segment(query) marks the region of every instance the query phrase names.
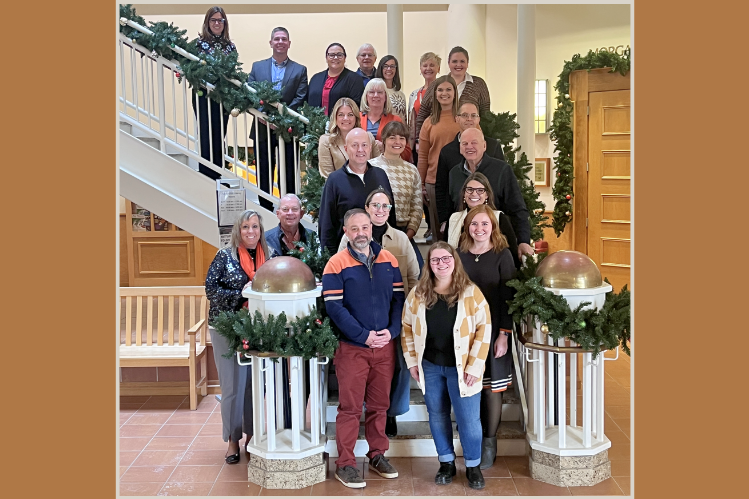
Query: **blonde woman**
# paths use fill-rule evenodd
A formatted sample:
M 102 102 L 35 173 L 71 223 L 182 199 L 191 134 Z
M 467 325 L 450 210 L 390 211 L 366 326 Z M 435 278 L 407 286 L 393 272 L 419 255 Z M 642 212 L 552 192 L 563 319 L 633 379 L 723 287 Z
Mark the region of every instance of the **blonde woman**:
M 424 85 L 412 91 L 408 100 L 408 122 L 410 129 L 411 143 L 411 147 L 415 154 L 417 154 L 416 144 L 418 143 L 418 135 L 415 128 L 416 118 L 419 112 L 422 101 L 430 84 L 436 79 L 440 71 L 441 58 L 433 52 L 427 52 L 420 57 L 420 72 L 424 80 Z
M 381 141 L 381 135 L 385 125 L 393 121 L 403 122 L 402 120 L 394 111 L 389 97 L 386 82 L 380 78 L 373 78 L 367 83 L 360 105 L 361 113 L 360 118 L 363 129 L 373 134 L 378 141 Z M 412 162 L 411 147 L 407 144 L 405 150 L 400 154 L 405 161 Z

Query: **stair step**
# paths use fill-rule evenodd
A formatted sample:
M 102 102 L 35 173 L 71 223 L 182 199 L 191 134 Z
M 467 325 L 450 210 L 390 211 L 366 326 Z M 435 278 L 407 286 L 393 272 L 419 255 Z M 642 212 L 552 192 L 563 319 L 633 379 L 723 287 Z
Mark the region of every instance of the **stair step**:
M 127 133 L 132 134 L 132 126 L 130 123 L 123 121 L 119 121 L 119 126 L 121 130 L 126 132 Z
M 186 154 L 178 153 L 168 153 L 169 156 L 178 161 L 186 165 L 188 165 L 188 157 Z
M 424 396 L 420 389 L 411 389 L 409 398 L 411 406 L 425 405 Z M 516 404 L 520 404 L 520 399 L 512 388 L 503 393 L 503 405 Z M 339 401 L 339 395 L 337 391 L 331 391 L 328 395 L 328 406 L 337 406 Z
M 398 435 L 389 440 L 433 439 L 428 422 L 420 421 L 416 422 L 398 422 Z M 497 436 L 498 439 L 525 439 L 525 433 L 520 422 L 512 421 L 501 421 Z M 335 440 L 336 426 L 336 422 L 328 422 L 326 426 L 326 437 L 330 440 Z M 357 440 L 365 440 L 364 425 L 360 423 L 359 432 Z M 452 425 L 454 439 L 459 439 L 455 421 Z
M 154 138 L 150 137 L 138 137 L 138 139 L 156 149 L 160 149 L 160 143 L 159 139 Z

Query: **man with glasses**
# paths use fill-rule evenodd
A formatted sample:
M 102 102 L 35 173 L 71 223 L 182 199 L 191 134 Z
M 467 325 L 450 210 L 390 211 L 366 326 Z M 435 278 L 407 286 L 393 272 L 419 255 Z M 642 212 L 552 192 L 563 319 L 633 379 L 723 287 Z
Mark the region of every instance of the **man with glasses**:
M 336 443 L 339 456 L 336 462 L 335 478 L 349 488 L 361 488 L 367 486 L 357 467 L 354 449 L 358 436 L 363 403 L 366 403 L 364 426 L 368 447 L 369 469 L 384 478 L 398 478 L 398 472 L 383 455 L 389 450 L 389 440 L 385 433 L 386 413 L 390 404 L 389 396 L 396 359 L 395 341 L 400 341 L 401 319 L 404 300 L 404 284 L 396 257 L 372 240 L 372 224 L 369 213 L 360 208 L 347 210 L 343 219 L 344 231 L 349 240 L 347 246 L 331 258 L 325 267 L 322 280 L 326 311 L 339 335 L 340 343 L 334 357 L 339 384 L 339 405 L 336 420 Z M 338 170 L 329 177 L 328 183 L 335 174 L 345 170 Z
M 356 57 L 359 67 L 356 72 L 361 77 L 364 87 L 373 78 L 375 77 L 376 70 L 375 65 L 377 58 L 376 51 L 372 45 L 368 43 L 364 43 L 359 49 Z
M 265 235 L 268 246 L 276 256 L 280 255 L 285 256 L 296 247 L 297 243 L 301 243 L 308 244 L 315 235 L 313 231 L 304 227 L 301 222 L 304 211 L 300 199 L 292 192 L 281 197 L 279 206 L 275 213 L 279 220 L 279 225 L 267 231 Z
M 296 110 L 307 100 L 308 86 L 307 71 L 306 67 L 289 59 L 288 53 L 291 43 L 288 31 L 285 27 L 277 27 L 272 30 L 270 42 L 272 53 L 270 58 L 253 63 L 247 82 L 262 81 L 268 81 L 274 83 L 274 88 L 281 91 L 281 102 L 287 105 L 291 109 Z M 276 170 L 275 160 L 276 156 L 275 151 L 278 146 L 277 136 L 271 132 L 270 137 L 271 153 L 269 159 L 267 146 L 268 136 L 268 129 L 265 122 L 260 119 L 257 137 L 254 131 L 254 123 L 249 137 L 254 141 L 254 150 L 257 155 L 258 176 L 260 181 L 260 188 L 267 193 L 272 193 L 272 179 Z M 291 193 L 295 192 L 296 180 L 296 171 L 294 159 L 299 155 L 298 148 L 291 141 L 285 144 L 285 169 L 286 191 Z M 260 205 L 271 211 L 273 204 L 270 200 L 260 197 Z
M 516 266 L 518 266 L 523 254 L 533 255 L 534 251 L 530 244 L 530 230 L 529 213 L 522 196 L 518 182 L 510 165 L 504 161 L 492 157 L 486 154 L 487 145 L 481 130 L 477 128 L 469 128 L 460 133 L 460 154 L 465 160 L 454 165 L 449 171 L 448 186 L 452 213 L 462 209 L 461 191 L 467 177 L 472 173 L 479 172 L 486 176 L 494 193 L 494 202 L 496 209 L 502 211 L 509 217 L 518 241 L 518 248 Z

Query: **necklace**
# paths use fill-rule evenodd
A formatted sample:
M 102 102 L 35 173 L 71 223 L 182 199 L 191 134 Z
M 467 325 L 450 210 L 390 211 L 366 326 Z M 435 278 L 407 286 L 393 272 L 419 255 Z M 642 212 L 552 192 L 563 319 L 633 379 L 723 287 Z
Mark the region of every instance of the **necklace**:
M 486 250 L 476 255 L 474 260 L 475 262 L 479 262 L 479 260 L 480 256 L 481 256 L 489 251 L 490 250 Z

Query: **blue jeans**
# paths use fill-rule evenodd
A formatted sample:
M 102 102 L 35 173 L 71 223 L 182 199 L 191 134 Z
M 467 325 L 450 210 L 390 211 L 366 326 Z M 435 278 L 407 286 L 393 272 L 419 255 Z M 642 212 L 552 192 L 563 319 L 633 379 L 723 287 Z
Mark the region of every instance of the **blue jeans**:
M 429 424 L 440 462 L 447 462 L 455 460 L 450 413 L 452 404 L 459 429 L 459 436 L 463 451 L 466 468 L 479 466 L 481 459 L 482 429 L 480 418 L 480 392 L 469 397 L 461 397 L 457 371 L 457 367 L 444 367 L 433 364 L 422 358 L 422 368 L 424 373 L 425 401 L 429 416 Z

